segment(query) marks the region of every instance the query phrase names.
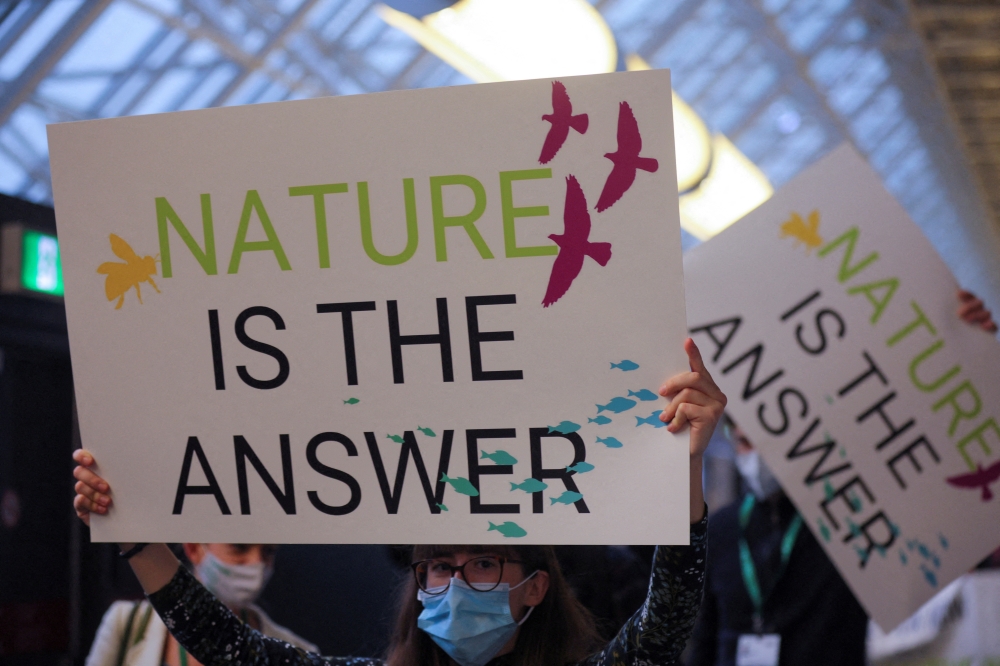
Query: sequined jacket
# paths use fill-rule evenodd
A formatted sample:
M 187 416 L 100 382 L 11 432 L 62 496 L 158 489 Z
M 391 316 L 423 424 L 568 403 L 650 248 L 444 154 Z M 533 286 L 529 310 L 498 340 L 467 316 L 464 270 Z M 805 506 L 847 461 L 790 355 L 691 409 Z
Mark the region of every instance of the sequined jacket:
M 691 527 L 691 546 L 658 547 L 654 559 L 649 590 L 645 603 L 605 647 L 581 662 L 578 666 L 657 666 L 677 663 L 691 632 L 701 601 L 705 570 L 707 518 Z M 213 596 L 184 568 L 180 567 L 174 577 L 165 587 L 149 596 L 149 600 L 175 638 L 205 666 L 385 666 L 383 659 L 365 657 L 326 657 L 304 651 L 285 642 L 266 637 L 244 624 Z M 502 657 L 494 660 L 499 666 Z

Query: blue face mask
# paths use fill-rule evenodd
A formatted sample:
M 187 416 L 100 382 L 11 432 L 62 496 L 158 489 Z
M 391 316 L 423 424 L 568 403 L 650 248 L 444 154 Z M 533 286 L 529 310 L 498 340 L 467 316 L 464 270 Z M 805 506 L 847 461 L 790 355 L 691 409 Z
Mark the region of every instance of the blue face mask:
M 417 626 L 431 637 L 434 642 L 461 666 L 483 666 L 499 652 L 515 633 L 519 625 L 527 620 L 535 607 L 531 607 L 519 623 L 511 615 L 509 600 L 509 591 L 523 584 L 532 577 L 534 573 L 513 588 L 504 582 L 491 591 L 475 591 L 461 578 L 454 578 L 445 594 L 432 595 L 418 590 L 418 598 L 423 604 L 424 608 L 417 620 Z

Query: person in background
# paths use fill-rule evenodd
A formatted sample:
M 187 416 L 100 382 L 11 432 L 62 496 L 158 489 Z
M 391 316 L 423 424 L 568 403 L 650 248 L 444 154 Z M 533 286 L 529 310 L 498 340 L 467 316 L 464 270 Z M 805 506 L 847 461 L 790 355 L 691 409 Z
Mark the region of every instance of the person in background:
M 769 656 L 755 664 L 862 666 L 865 662 L 865 643 L 868 618 L 792 504 L 752 444 L 727 414 L 722 421 L 724 432 L 736 450 L 736 465 L 748 493 L 740 500 L 713 513 L 709 528 L 709 549 L 705 595 L 691 643 L 688 666 L 741 666 L 736 652 L 740 644 L 770 636 L 781 636 L 772 647 L 760 646 Z
M 713 513 L 709 526 L 705 598 L 688 648 L 687 666 L 798 665 L 865 665 L 868 616 L 855 598 L 750 441 L 727 414 L 720 420 L 725 434 L 735 448 L 735 463 L 747 492 L 743 498 Z M 969 291 L 958 291 L 958 315 L 963 321 L 994 334 L 998 328 L 982 301 Z
M 185 543 L 182 550 L 192 565 L 195 577 L 246 624 L 268 636 L 279 639 L 307 651 L 317 651 L 316 646 L 274 622 L 254 603 L 270 577 L 276 551 L 275 546 L 257 544 Z M 138 602 L 124 601 L 115 602 L 104 615 L 86 661 L 86 666 L 199 666 L 199 662 L 186 651 L 169 633 L 166 626 L 146 600 Z

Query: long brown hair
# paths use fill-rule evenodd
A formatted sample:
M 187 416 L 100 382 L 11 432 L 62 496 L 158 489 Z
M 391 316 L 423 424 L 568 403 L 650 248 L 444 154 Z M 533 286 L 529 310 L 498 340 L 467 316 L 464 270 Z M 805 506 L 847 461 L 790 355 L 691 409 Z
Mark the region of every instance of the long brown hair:
M 522 561 L 526 576 L 539 569 L 548 573 L 549 587 L 544 599 L 520 628 L 517 641 L 512 655 L 519 666 L 550 666 L 580 661 L 597 649 L 600 643 L 593 616 L 577 599 L 564 578 L 552 547 L 529 545 L 523 546 L 419 545 L 414 547 L 413 561 L 445 556 L 459 552 L 472 554 L 491 553 Z M 396 624 L 387 654 L 388 666 L 449 666 L 449 657 L 417 625 L 417 619 L 424 607 L 417 597 L 417 582 L 409 575 L 407 582 L 401 587 Z

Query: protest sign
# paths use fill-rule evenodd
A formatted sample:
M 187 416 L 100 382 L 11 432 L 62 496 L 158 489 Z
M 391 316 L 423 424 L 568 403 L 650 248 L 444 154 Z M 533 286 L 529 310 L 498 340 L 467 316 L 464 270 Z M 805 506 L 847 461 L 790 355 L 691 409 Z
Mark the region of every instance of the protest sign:
M 49 129 L 55 201 L 65 274 L 67 312 L 82 439 L 115 491 L 113 512 L 92 522 L 95 539 L 125 541 L 551 543 L 686 543 L 688 536 L 688 435 L 671 436 L 656 417 L 664 402 L 655 393 L 667 375 L 688 368 L 681 344 L 686 335 L 669 76 L 660 71 L 385 93 L 55 125 Z
M 1000 429 L 996 420 L 1000 415 L 1000 346 L 990 334 L 961 322 L 957 316 L 956 282 L 919 229 L 881 185 L 877 174 L 850 147 L 841 147 L 785 185 L 773 198 L 726 231 L 685 255 L 689 325 L 715 378 L 729 398 L 728 410 L 759 450 L 860 602 L 882 628 L 891 629 L 998 545 L 1000 520 Z

